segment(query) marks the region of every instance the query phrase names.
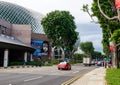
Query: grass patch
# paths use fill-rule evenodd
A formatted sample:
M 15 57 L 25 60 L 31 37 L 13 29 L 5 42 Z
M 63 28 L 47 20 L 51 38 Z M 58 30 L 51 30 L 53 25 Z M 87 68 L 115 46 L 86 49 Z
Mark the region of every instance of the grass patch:
M 107 85 L 120 85 L 120 69 L 107 69 L 106 74 Z

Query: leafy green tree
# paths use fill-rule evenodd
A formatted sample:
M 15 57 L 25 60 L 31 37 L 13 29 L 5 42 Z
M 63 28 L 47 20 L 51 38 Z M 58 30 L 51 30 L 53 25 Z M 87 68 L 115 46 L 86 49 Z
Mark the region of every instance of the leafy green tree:
M 49 13 L 42 19 L 41 23 L 43 27 L 45 33 L 47 37 L 51 40 L 52 46 L 60 46 L 64 48 L 66 48 L 66 50 L 72 51 L 73 49 L 73 47 L 76 41 L 78 36 L 78 32 L 74 31 L 76 30 L 76 26 L 74 21 L 74 17 L 67 11 L 62 11 L 56 10 L 54 11 L 53 11 Z
M 81 42 L 80 45 L 80 49 L 86 54 L 91 57 L 94 52 L 94 50 L 93 43 L 91 42 Z
M 115 43 L 119 43 L 115 45 L 117 46 L 114 46 L 114 50 L 116 47 L 117 51 L 117 57 L 116 55 L 117 59 L 117 66 L 119 69 L 120 65 L 119 66 L 120 58 L 120 29 L 116 30 L 115 30 L 111 38 L 111 40 L 115 42 Z
M 110 54 L 109 47 L 109 43 L 110 43 L 109 39 L 111 38 L 114 33 L 115 30 L 119 29 L 120 25 L 120 24 L 117 19 L 111 20 L 106 18 L 103 14 L 103 13 L 107 15 L 108 17 L 112 17 L 117 15 L 117 9 L 115 7 L 115 0 L 109 0 L 103 1 L 105 0 L 100 0 L 100 5 L 101 9 L 99 9 L 99 4 L 96 2 L 99 0 L 93 0 L 92 8 L 92 12 L 93 12 L 92 16 L 96 16 L 98 18 L 98 22 L 100 25 L 102 29 L 103 35 L 103 41 L 102 39 L 103 47 L 103 51 L 108 55 Z M 115 48 L 115 51 L 112 53 L 114 53 L 113 58 L 113 67 L 117 68 L 116 67 L 118 66 L 116 66 L 118 62 L 116 61 L 117 59 L 118 58 L 114 56 L 117 56 L 117 50 L 119 49 Z M 113 42 L 116 41 L 114 37 L 114 40 L 112 41 L 115 46 L 117 46 L 115 45 L 119 43 L 117 42 Z M 102 13 L 101 11 L 102 8 Z
M 95 59 L 96 58 L 100 58 L 98 59 L 102 58 L 102 56 L 101 52 L 95 51 L 94 52 L 92 55 L 92 58 Z
M 114 40 L 114 42 L 120 44 L 120 29 L 116 30 L 115 30 L 111 38 L 111 40 Z
M 82 63 L 83 59 L 84 56 L 85 58 L 84 54 L 80 54 L 76 53 L 73 55 L 74 63 Z

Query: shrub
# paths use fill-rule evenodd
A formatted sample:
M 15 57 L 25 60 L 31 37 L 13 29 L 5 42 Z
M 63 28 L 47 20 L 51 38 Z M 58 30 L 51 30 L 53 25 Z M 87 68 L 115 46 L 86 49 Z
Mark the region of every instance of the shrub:
M 30 61 L 32 62 L 27 62 L 26 65 L 30 65 L 37 66 L 41 66 L 41 62 L 40 62 Z
M 9 66 L 21 65 L 23 65 L 23 62 L 11 62 L 10 61 Z

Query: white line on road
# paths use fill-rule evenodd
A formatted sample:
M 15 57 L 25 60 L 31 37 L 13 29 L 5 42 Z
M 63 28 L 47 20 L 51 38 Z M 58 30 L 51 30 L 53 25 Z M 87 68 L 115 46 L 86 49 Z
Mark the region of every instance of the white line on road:
M 23 81 L 26 82 L 34 80 L 41 78 L 43 77 L 41 76 L 39 77 L 33 78 L 25 80 Z
M 55 71 L 50 71 L 53 72 L 57 72 Z
M 74 71 L 76 72 L 72 72 L 74 73 L 78 73 L 80 71 Z

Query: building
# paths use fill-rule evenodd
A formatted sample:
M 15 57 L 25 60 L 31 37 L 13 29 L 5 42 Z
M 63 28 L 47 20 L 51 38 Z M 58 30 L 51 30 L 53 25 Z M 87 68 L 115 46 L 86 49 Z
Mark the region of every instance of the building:
M 50 43 L 48 39 L 45 35 L 41 25 L 40 22 L 41 18 L 42 20 L 43 15 L 41 14 L 17 5 L 11 3 L 0 1 L 0 66 L 6 67 L 12 62 L 25 62 L 30 61 L 37 60 L 37 58 L 44 57 L 49 58 L 50 56 L 50 50 L 49 52 Z M 38 51 L 37 52 L 37 53 L 34 52 Z M 39 48 L 39 52 L 38 50 Z

